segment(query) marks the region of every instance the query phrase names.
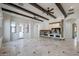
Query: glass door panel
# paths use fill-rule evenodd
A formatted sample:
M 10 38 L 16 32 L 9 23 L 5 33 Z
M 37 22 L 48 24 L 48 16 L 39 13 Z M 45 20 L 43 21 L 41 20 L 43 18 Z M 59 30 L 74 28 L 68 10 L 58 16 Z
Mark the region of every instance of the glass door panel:
M 23 38 L 24 34 L 24 29 L 22 28 L 24 28 L 23 24 L 19 24 L 19 38 Z

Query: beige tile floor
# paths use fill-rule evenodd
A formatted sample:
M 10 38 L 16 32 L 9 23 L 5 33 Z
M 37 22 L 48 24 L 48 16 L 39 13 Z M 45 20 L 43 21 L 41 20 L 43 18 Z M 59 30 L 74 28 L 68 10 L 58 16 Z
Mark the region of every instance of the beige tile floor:
M 5 48 L 2 50 L 5 50 L 1 53 L 0 54 L 2 56 L 78 56 L 79 55 L 78 48 L 79 47 L 75 48 L 74 45 L 74 40 L 73 39 L 59 40 L 51 38 L 40 38 L 38 39 L 22 39 L 10 42 L 3 44 L 3 48 Z

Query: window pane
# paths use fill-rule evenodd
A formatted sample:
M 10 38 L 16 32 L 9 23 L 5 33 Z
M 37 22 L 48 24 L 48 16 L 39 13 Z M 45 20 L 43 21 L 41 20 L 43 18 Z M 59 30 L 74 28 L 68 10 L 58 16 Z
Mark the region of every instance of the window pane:
M 10 30 L 14 33 L 16 29 L 16 25 L 15 22 L 12 22 L 11 25 L 12 30 Z

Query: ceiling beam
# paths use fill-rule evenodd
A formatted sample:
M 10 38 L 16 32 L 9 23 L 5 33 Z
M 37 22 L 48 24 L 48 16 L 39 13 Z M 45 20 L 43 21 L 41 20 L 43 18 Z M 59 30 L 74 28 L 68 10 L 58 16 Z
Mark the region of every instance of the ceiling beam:
M 42 11 L 46 13 L 47 14 L 48 14 L 55 19 L 57 18 L 53 15 L 47 12 L 47 10 L 46 10 L 42 7 L 35 3 L 29 3 L 29 4 Z
M 51 23 L 48 24 L 55 24 L 60 23 L 62 22 L 53 22 Z
M 65 17 L 67 17 L 67 15 L 64 9 L 60 3 L 55 3 L 56 7 L 57 6 L 64 16 Z
M 8 12 L 12 13 L 23 16 L 29 18 L 39 21 L 43 22 L 43 20 L 37 19 L 37 18 L 26 15 L 13 11 L 3 8 L 2 9 L 2 10 Z
M 10 6 L 11 6 L 24 11 L 31 14 L 35 16 L 37 16 L 43 19 L 48 20 L 49 20 L 49 19 L 40 15 L 28 10 L 19 6 L 12 3 L 2 3 Z

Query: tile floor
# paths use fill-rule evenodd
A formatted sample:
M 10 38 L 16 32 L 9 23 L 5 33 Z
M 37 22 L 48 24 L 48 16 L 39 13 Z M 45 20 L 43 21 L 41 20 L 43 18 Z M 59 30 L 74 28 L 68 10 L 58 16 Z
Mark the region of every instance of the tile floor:
M 3 50 L 0 54 L 2 56 L 79 56 L 78 47 L 76 48 L 74 45 L 74 40 L 72 39 L 68 40 L 70 39 L 63 40 L 59 40 L 51 38 L 40 38 L 38 39 L 22 39 L 10 42 L 3 44 L 2 49 L 3 47 L 2 51 Z

